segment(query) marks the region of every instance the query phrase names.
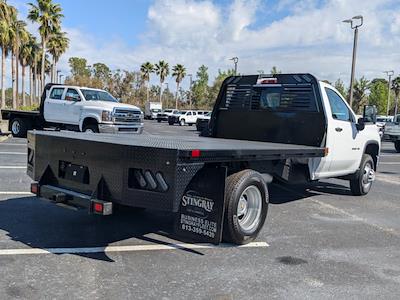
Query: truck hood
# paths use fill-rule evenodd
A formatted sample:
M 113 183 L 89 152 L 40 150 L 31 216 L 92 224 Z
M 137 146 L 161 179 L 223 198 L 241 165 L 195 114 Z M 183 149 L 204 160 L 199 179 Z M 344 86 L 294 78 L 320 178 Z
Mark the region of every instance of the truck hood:
M 136 110 L 142 111 L 137 106 L 121 103 L 114 102 L 100 101 L 86 101 L 85 104 L 87 106 L 103 108 L 105 109 L 112 110 L 115 108 L 122 108 Z

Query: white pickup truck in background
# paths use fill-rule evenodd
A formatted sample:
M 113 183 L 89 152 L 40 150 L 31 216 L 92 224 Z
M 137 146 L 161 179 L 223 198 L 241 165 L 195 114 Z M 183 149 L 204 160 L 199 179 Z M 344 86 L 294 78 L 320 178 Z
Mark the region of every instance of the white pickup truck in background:
M 18 137 L 22 137 L 26 136 L 28 130 L 35 129 L 53 128 L 95 133 L 142 133 L 143 129 L 143 113 L 138 107 L 131 105 L 120 103 L 110 94 L 104 90 L 73 86 L 48 84 L 43 92 L 39 111 L 28 112 L 26 111 L 2 110 L 2 116 L 3 120 L 9 120 L 9 129 L 14 136 Z

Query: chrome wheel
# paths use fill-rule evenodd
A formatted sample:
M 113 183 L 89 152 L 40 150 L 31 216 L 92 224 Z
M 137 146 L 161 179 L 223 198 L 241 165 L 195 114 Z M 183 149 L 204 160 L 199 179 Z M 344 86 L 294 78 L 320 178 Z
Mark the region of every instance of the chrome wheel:
M 246 188 L 242 193 L 239 199 L 237 209 L 237 216 L 239 225 L 242 231 L 246 234 L 252 234 L 258 227 L 260 221 L 262 206 L 262 195 L 260 191 L 256 186 L 253 185 Z
M 362 184 L 364 191 L 369 191 L 369 190 L 371 187 L 372 183 L 375 179 L 375 172 L 370 162 L 367 162 L 365 165 L 363 174 L 362 179 Z
M 19 122 L 20 121 L 14 120 L 12 124 L 11 128 L 13 135 L 17 135 L 19 134 L 21 129 L 21 126 Z
M 90 128 L 87 129 L 83 132 L 88 133 L 94 133 L 94 131 Z
M 185 125 L 185 121 L 183 118 L 180 122 L 180 125 L 183 126 Z

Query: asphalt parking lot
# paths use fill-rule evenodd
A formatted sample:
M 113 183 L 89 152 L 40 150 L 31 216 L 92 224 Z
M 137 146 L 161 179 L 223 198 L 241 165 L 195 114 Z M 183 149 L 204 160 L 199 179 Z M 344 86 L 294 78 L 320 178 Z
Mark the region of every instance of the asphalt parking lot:
M 257 299 L 276 298 L 283 299 L 328 298 L 397 299 L 400 291 L 400 154 L 396 153 L 392 144 L 384 142 L 377 179 L 370 194 L 364 197 L 351 197 L 347 182 L 333 179 L 310 186 L 271 185 L 271 203 L 266 224 L 257 241 L 249 247 L 201 247 L 194 245 L 182 245 L 171 237 L 172 219 L 170 215 L 151 211 L 139 212 L 128 210 L 109 217 L 100 217 L 64 209 L 34 198 L 29 193 L 30 178 L 25 175 L 26 139 L 8 139 L 0 144 L 0 299 L 19 298 L 41 299 L 46 298 L 169 299 Z M 144 134 L 179 135 L 195 135 L 194 127 L 169 126 L 148 120 Z

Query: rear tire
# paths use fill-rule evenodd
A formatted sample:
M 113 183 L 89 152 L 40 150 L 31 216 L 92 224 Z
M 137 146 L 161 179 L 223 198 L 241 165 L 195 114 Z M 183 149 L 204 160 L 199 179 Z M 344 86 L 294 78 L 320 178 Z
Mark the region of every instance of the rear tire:
M 269 201 L 268 188 L 260 173 L 252 170 L 244 170 L 230 176 L 226 179 L 225 196 L 225 208 L 223 234 L 223 241 L 241 245 L 246 244 L 256 239 L 265 222 L 267 214 Z
M 371 188 L 373 182 L 375 178 L 374 162 L 371 156 L 365 153 L 362 158 L 361 164 L 359 169 L 355 175 L 355 178 L 350 180 L 350 188 L 353 195 L 358 196 L 362 196 L 368 194 Z
M 161 123 L 161 120 L 159 119 L 156 120 L 158 121 L 156 122 Z
M 399 152 L 400 154 L 400 140 L 397 141 L 393 144 L 395 144 L 395 148 L 398 154 Z
M 11 121 L 10 129 L 13 136 L 14 137 L 18 137 L 23 138 L 27 136 L 28 126 L 27 122 L 25 120 L 18 118 L 16 118 Z
M 85 125 L 82 131 L 82 132 L 89 133 L 99 133 L 98 125 L 96 124 L 87 124 L 89 125 Z

